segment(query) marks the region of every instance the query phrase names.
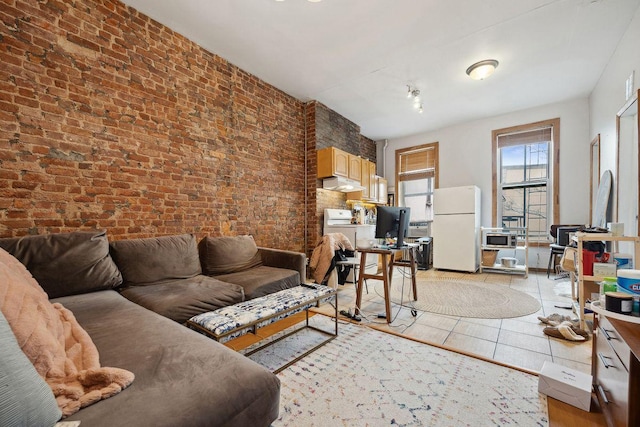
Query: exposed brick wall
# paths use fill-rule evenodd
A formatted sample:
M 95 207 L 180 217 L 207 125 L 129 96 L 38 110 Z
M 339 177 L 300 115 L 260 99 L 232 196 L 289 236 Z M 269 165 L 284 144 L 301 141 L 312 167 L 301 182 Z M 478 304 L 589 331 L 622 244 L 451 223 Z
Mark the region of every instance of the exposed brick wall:
M 307 211 L 308 219 L 308 238 L 307 249 L 309 255 L 323 234 L 324 208 L 347 209 L 346 194 L 322 189 L 322 180 L 317 179 L 317 161 L 316 150 L 333 146 L 352 154 L 358 155 L 376 163 L 376 146 L 374 141 L 361 135 L 359 126 L 332 110 L 317 101 L 310 101 L 306 106 L 307 151 L 308 155 L 307 168 L 309 172 L 308 181 L 309 190 L 308 191 L 309 203 Z
M 375 141 L 365 137 L 360 134 L 360 127 L 339 114 L 318 102 L 314 102 L 316 115 L 315 124 L 316 149 L 320 149 L 333 146 L 352 154 L 357 155 L 375 163 L 377 154 Z
M 319 219 L 316 209 L 317 199 L 317 185 L 318 181 L 316 177 L 317 173 L 316 138 L 316 112 L 315 114 L 316 105 L 316 101 L 311 101 L 305 104 L 305 124 L 307 147 L 307 186 L 306 231 L 305 231 L 307 239 L 306 254 L 310 256 L 317 242 L 318 237 L 321 236 L 321 229 L 319 232 L 317 226 Z
M 117 1 L 64 1 L 8 0 L 0 10 L 0 236 L 14 236 L 90 228 L 105 228 L 113 239 L 184 233 L 219 235 L 253 234 L 260 245 L 304 251 L 304 104 L 207 51 L 168 28 Z
M 360 156 L 372 162 L 377 163 L 377 147 L 375 141 L 371 139 L 367 138 L 360 134 L 359 144 L 360 142 L 359 150 Z
M 352 154 L 359 155 L 360 147 L 360 127 L 327 107 L 320 103 L 316 102 L 316 148 L 320 149 L 333 146 Z

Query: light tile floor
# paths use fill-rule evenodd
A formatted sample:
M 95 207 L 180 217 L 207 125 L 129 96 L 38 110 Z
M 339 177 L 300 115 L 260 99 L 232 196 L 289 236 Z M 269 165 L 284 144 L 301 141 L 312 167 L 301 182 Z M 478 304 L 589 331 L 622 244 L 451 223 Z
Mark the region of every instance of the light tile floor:
M 508 285 L 513 289 L 522 291 L 538 299 L 542 307 L 539 312 L 522 317 L 503 319 L 491 319 L 456 317 L 417 311 L 417 317 L 413 317 L 410 309 L 392 303 L 393 321 L 390 325 L 376 316 L 384 311 L 384 300 L 382 294 L 378 294 L 373 281 L 368 284 L 368 293 L 363 292 L 362 313 L 362 323 L 367 324 L 424 341 L 478 355 L 509 365 L 539 372 L 545 360 L 550 361 L 591 374 L 591 339 L 579 343 L 548 337 L 543 332 L 544 325 L 536 317 L 556 313 L 575 316 L 571 309 L 560 308 L 571 305 L 570 288 L 567 279 L 546 278 L 546 272 L 530 272 L 526 279 L 521 275 L 442 272 L 433 269 L 417 272 L 417 280 L 456 276 L 469 280 Z M 339 287 L 339 310 L 347 310 L 355 306 L 355 284 L 348 283 Z M 402 280 L 400 274 L 394 274 L 394 280 Z

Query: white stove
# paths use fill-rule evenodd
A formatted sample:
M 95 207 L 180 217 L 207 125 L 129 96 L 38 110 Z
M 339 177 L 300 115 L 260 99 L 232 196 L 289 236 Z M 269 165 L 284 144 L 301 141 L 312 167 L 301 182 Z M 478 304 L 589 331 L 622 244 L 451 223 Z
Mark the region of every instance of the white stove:
M 324 209 L 324 226 L 357 226 L 357 224 L 352 224 L 352 213 L 350 210 L 338 209 Z

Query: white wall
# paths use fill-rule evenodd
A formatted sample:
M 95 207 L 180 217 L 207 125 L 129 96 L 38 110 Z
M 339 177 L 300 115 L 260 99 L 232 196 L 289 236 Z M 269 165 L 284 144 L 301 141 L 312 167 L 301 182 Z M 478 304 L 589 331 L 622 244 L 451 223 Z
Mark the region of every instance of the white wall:
M 480 187 L 482 192 L 482 226 L 491 226 L 491 194 L 491 134 L 492 130 L 560 117 L 560 223 L 589 223 L 589 178 L 590 142 L 599 132 L 601 139 L 601 171 L 609 169 L 616 175 L 616 114 L 625 103 L 625 82 L 631 72 L 635 71 L 635 90 L 639 88 L 640 76 L 640 8 L 638 8 L 626 32 L 589 98 L 570 100 L 453 126 L 422 134 L 390 140 L 384 154 L 384 166 L 377 171 L 388 179 L 390 189 L 395 188 L 395 149 L 439 141 L 440 154 L 440 188 L 474 184 Z M 531 267 L 546 269 L 548 258 L 548 248 L 542 247 L 530 251 L 529 261 Z M 383 142 L 378 146 L 378 159 L 383 159 Z
M 439 188 L 467 185 L 477 185 L 482 190 L 482 210 L 481 221 L 483 226 L 491 226 L 492 163 L 491 134 L 492 130 L 560 117 L 560 221 L 567 223 L 587 223 L 589 207 L 589 146 L 590 142 L 588 121 L 589 119 L 588 98 L 583 98 L 566 102 L 553 104 L 462 124 L 427 133 L 389 140 L 385 158 L 385 174 L 390 187 L 395 187 L 395 150 L 402 148 L 439 141 Z
M 390 188 L 395 187 L 395 149 L 439 141 L 439 188 L 467 185 L 477 185 L 482 191 L 482 203 L 481 226 L 492 226 L 492 149 L 491 134 L 492 130 L 560 117 L 560 223 L 581 223 L 585 224 L 589 222 L 589 161 L 591 139 L 589 133 L 589 106 L 587 97 L 564 102 L 552 104 L 462 124 L 430 132 L 397 139 L 389 140 L 384 159 L 385 176 L 388 180 Z M 530 250 L 530 266 L 546 269 L 549 249 L 545 247 Z
M 590 120 L 590 136 L 595 137 L 599 132 L 601 139 L 601 170 L 610 169 L 616 179 L 616 115 L 625 103 L 625 82 L 631 72 L 635 71 L 634 85 L 636 91 L 639 86 L 640 74 L 640 24 L 640 7 L 636 12 L 626 32 L 600 78 L 590 97 L 589 102 L 591 115 Z

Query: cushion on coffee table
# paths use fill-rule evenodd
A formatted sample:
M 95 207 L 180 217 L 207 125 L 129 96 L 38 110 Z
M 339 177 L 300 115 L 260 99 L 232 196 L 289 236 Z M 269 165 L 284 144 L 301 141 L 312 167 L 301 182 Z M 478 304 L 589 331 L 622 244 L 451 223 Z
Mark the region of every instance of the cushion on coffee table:
M 215 339 L 222 342 L 241 336 L 255 327 L 262 327 L 288 316 L 309 308 L 316 304 L 315 300 L 320 297 L 334 293 L 334 289 L 321 285 L 309 285 L 313 288 L 299 286 L 284 290 L 213 311 L 197 315 L 188 320 L 187 325 L 197 330 L 204 331 Z

